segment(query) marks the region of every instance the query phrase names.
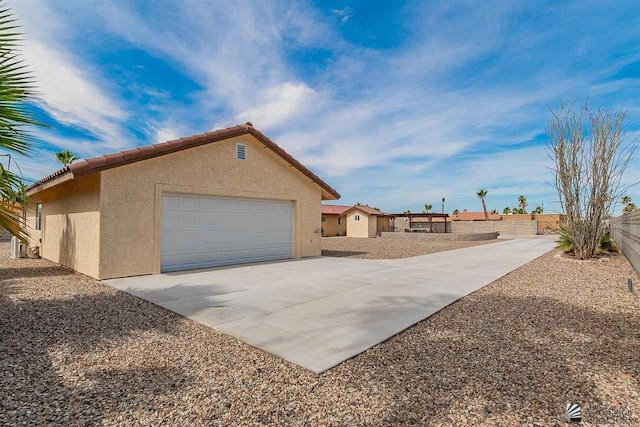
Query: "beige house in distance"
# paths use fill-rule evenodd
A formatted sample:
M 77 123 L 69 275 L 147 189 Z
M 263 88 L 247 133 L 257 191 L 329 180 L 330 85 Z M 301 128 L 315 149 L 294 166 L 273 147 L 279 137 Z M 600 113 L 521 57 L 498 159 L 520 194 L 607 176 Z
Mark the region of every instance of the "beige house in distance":
M 337 200 L 341 196 L 330 186 L 248 123 L 233 127 L 76 162 L 38 181 L 28 188 L 28 195 L 36 206 L 26 217 L 32 232 L 30 246 L 38 246 L 43 257 L 97 279 L 103 279 L 278 259 L 317 256 L 321 254 L 321 200 Z
M 345 212 L 352 208 L 352 206 L 332 205 L 327 205 L 323 204 L 321 208 L 322 218 L 322 237 L 345 236 L 347 233 Z
M 390 231 L 391 219 L 383 217 L 384 213 L 367 206 L 357 205 L 351 206 L 329 205 L 322 205 L 322 235 L 326 237 L 339 236 L 366 238 L 374 238 L 381 232 Z

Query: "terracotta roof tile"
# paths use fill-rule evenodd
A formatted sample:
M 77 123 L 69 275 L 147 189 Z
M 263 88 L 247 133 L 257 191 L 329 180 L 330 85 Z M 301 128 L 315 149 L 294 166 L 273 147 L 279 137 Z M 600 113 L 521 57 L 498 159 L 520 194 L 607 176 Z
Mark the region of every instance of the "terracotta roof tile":
M 353 205 L 349 210 L 353 209 L 357 209 L 368 214 L 369 215 L 384 215 L 383 211 L 373 209 L 373 208 L 367 206 L 359 205 Z
M 322 214 L 329 215 L 335 214 L 340 215 L 352 208 L 354 206 L 332 205 L 328 205 L 322 204 L 321 209 Z
M 76 177 L 93 173 L 162 155 L 198 146 L 221 141 L 229 138 L 246 134 L 252 135 L 266 146 L 333 197 L 339 199 L 340 195 L 336 190 L 308 169 L 270 139 L 255 128 L 249 123 L 213 131 L 156 144 L 87 159 L 73 163 L 43 178 L 31 185 L 27 189 L 28 194 L 33 194 L 43 189 L 43 185 L 52 181 L 73 179 Z

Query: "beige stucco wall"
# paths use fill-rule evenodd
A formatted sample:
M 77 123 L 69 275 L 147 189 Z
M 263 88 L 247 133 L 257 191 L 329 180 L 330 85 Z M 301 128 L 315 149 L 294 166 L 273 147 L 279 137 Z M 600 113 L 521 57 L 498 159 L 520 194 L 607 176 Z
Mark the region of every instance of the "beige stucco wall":
M 499 232 L 506 235 L 537 235 L 537 221 L 530 220 L 522 221 L 491 221 L 456 221 L 452 222 L 452 233 L 478 233 Z
M 502 215 L 502 221 L 526 221 L 533 220 L 537 221 L 537 231 L 540 235 L 548 231 L 557 231 L 564 222 L 564 215 L 560 214 L 546 214 L 522 214 Z
M 294 257 L 317 256 L 321 254 L 321 189 L 250 135 L 244 135 L 229 140 L 173 153 L 108 170 L 102 172 L 100 207 L 101 217 L 100 248 L 101 252 L 100 273 L 101 278 L 107 278 L 160 273 L 161 230 L 161 197 L 163 192 L 170 192 L 219 196 L 292 200 L 294 204 Z M 247 160 L 238 160 L 235 156 L 236 142 L 247 143 Z
M 340 215 L 334 214 L 326 214 L 321 216 L 324 218 L 324 222 L 322 222 L 322 236 L 328 237 L 339 236 L 346 236 L 346 217 L 340 217 Z
M 364 212 L 357 209 L 350 210 L 346 214 L 347 237 L 367 238 L 376 237 L 376 216 L 371 216 Z M 356 222 L 356 215 L 360 215 L 360 220 Z
M 27 224 L 31 233 L 30 246 L 40 246 L 40 256 L 95 278 L 99 278 L 100 222 L 99 202 L 100 196 L 100 174 L 95 174 L 86 177 L 77 179 L 43 191 L 31 197 L 33 203 L 42 202 L 42 231 L 35 231 L 35 211 L 32 207 L 27 213 Z

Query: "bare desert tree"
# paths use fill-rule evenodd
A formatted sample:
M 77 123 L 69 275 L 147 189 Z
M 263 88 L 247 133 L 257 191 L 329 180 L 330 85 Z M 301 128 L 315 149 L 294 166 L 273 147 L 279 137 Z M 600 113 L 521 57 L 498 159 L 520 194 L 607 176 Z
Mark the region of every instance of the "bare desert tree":
M 563 103 L 558 112 L 551 111 L 552 117 L 546 128 L 549 139 L 547 152 L 553 163 L 552 169 L 555 174 L 554 186 L 558 192 L 561 205 L 567 217 L 567 230 L 573 242 L 575 256 L 580 259 L 587 259 L 592 257 L 606 231 L 606 218 L 610 215 L 616 202 L 628 187 L 622 185 L 621 180 L 632 159 L 639 140 L 630 138 L 624 124 L 626 113 L 625 109 L 616 110 L 603 108 L 592 111 L 586 105 L 578 111 L 571 104 Z

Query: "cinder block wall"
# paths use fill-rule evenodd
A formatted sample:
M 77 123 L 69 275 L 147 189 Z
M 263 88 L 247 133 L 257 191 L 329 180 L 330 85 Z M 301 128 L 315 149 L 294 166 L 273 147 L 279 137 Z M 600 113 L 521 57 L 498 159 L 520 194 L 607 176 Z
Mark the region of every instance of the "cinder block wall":
M 613 239 L 622 252 L 629 260 L 640 277 L 640 209 L 632 212 L 624 214 L 612 220 L 612 235 Z
M 452 222 L 452 229 L 453 233 L 478 233 L 499 232 L 500 234 L 523 235 L 537 235 L 537 221 L 533 220 L 528 221 L 456 221 Z

